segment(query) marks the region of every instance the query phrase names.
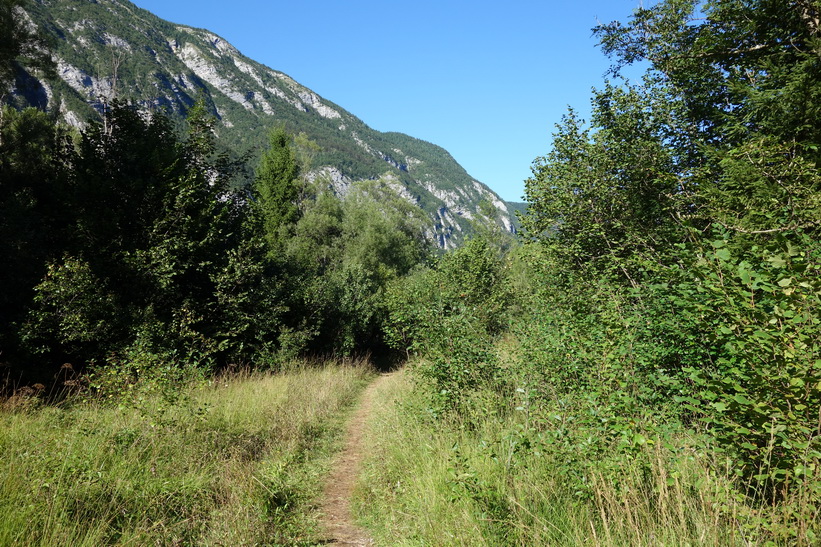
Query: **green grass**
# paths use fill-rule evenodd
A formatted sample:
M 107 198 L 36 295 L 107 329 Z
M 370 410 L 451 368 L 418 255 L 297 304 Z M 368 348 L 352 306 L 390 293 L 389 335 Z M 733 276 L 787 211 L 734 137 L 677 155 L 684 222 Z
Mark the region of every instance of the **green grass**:
M 264 544 L 308 545 L 315 544 L 316 500 L 347 410 L 373 373 L 363 365 L 338 364 L 319 367 L 298 367 L 280 374 L 247 373 L 144 391 L 106 401 L 81 401 L 77 396 L 58 406 L 36 406 L 29 401 L 6 401 L 0 410 L 0 545 L 241 545 Z
M 709 472 L 711 463 L 693 440 L 682 438 L 678 455 L 659 445 L 647 446 L 622 467 L 606 472 L 588 472 L 586 494 L 580 495 L 562 473 L 567 473 L 566 455 L 551 451 L 549 444 L 539 444 L 522 412 L 505 406 L 503 393 L 477 394 L 477 407 L 492 409 L 479 419 L 431 419 L 426 413 L 424 391 L 415 387 L 412 373 L 398 376 L 379 392 L 368 443 L 369 458 L 357 492 L 357 509 L 363 523 L 369 527 L 380 545 L 648 545 L 747 545 L 750 540 L 729 517 L 744 509 L 728 496 L 729 482 Z

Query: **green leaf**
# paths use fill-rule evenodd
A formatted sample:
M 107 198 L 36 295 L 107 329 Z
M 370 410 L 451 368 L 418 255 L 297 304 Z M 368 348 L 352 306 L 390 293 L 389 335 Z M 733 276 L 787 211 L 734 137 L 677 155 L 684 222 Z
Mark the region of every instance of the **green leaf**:
M 805 382 L 802 378 L 798 377 L 794 377 L 790 379 L 790 385 L 794 387 L 804 387 L 805 383 Z
M 738 404 L 746 406 L 750 406 L 754 405 L 754 402 L 742 394 L 738 393 L 732 396 L 732 399 L 736 401 Z
M 715 253 L 716 257 L 723 261 L 729 261 L 731 258 L 731 254 L 729 250 L 725 248 L 720 248 L 722 249 L 718 249 Z
M 777 255 L 769 258 L 768 261 L 773 267 L 778 268 L 784 268 L 787 264 L 785 259 L 781 255 Z

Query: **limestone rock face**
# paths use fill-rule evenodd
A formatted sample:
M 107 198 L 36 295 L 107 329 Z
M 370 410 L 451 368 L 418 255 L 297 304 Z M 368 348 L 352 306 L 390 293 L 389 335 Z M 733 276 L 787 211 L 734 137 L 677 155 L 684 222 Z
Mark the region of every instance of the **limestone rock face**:
M 149 110 L 161 110 L 173 116 L 183 116 L 197 100 L 203 101 L 217 119 L 219 137 L 238 152 L 256 156 L 267 144 L 267 134 L 271 128 L 284 123 L 288 132 L 303 133 L 321 147 L 313 163 L 312 175 L 327 177 L 337 192 L 343 192 L 356 180 L 386 178 L 402 197 L 423 209 L 431 220 L 429 234 L 442 249 L 454 247 L 479 224 L 492 225 L 509 232 L 515 231 L 513 210 L 485 185 L 471 177 L 442 147 L 399 133 L 381 133 L 370 128 L 358 118 L 280 72 L 249 59 L 229 43 L 212 32 L 164 21 L 125 0 L 97 0 L 89 3 L 70 0 L 35 0 L 27 13 L 29 22 L 52 37 L 58 79 L 48 82 L 34 71 L 27 76 L 41 81 L 36 105 L 58 112 L 69 123 L 78 127 L 98 117 L 111 99 L 128 100 Z M 35 101 L 18 92 L 15 100 L 33 105 Z

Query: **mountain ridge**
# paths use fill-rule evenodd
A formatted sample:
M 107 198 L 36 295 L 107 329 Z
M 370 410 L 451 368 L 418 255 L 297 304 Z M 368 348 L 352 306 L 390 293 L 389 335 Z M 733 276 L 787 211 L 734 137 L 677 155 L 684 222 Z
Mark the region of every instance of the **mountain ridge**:
M 403 196 L 423 209 L 431 219 L 430 235 L 442 249 L 454 247 L 479 225 L 492 226 L 514 233 L 516 222 L 513 208 L 488 187 L 469 175 L 443 147 L 402 133 L 376 131 L 342 107 L 322 97 L 284 73 L 250 59 L 213 31 L 168 22 L 125 0 L 34 0 L 28 14 L 29 22 L 51 38 L 58 78 L 42 78 L 31 72 L 18 79 L 15 101 L 57 111 L 69 124 L 80 125 L 99 116 L 108 101 L 115 97 L 127 98 L 144 108 L 160 110 L 181 118 L 197 100 L 202 100 L 218 121 L 218 134 L 233 148 L 252 157 L 260 154 L 272 126 L 284 124 L 290 133 L 303 133 L 320 146 L 313 164 L 313 177 L 330 174 L 334 189 L 342 193 L 352 181 L 387 177 Z

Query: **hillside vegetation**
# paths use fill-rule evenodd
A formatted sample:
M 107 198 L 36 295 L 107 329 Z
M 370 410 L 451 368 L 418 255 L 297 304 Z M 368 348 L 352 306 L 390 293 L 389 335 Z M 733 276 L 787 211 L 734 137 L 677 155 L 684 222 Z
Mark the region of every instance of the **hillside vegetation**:
M 264 152 L 267 133 L 274 127 L 285 126 L 289 133 L 305 135 L 316 144 L 309 169 L 316 174 L 329 173 L 336 190 L 342 194 L 351 182 L 376 179 L 388 175 L 403 197 L 426 213 L 428 234 L 441 248 L 453 248 L 474 230 L 474 223 L 488 225 L 499 224 L 512 231 L 516 216 L 492 190 L 469 175 L 444 149 L 408 135 L 375 131 L 352 114 L 290 78 L 247 57 L 215 33 L 163 20 L 125 0 L 78 1 L 74 0 L 33 0 L 25 2 L 26 25 L 37 29 L 55 63 L 54 70 L 43 70 L 43 63 L 20 62 L 14 72 L 14 85 L 2 102 L 48 110 L 78 128 L 100 119 L 111 100 L 129 101 L 144 110 L 161 112 L 178 126 L 199 101 L 216 121 L 214 128 L 225 146 L 254 165 Z M 491 214 L 480 211 L 481 203 L 491 204 Z
M 342 197 L 308 172 L 317 145 L 307 136 L 274 129 L 247 185 L 234 183 L 249 169 L 218 140 L 206 105 L 192 108 L 185 127 L 117 101 L 107 107 L 102 120 L 77 133 L 38 110 L 3 109 L 0 124 L 0 250 L 11 268 L 0 269 L 1 356 L 12 368 L 3 410 L 10 433 L 2 438 L 10 491 L 25 497 L 24 481 L 52 503 L 45 517 L 59 523 L 79 514 L 106 524 L 87 541 L 117 542 L 126 537 L 189 541 L 310 542 L 302 491 L 290 490 L 331 425 L 369 373 L 361 370 L 303 371 L 306 376 L 330 374 L 288 404 L 302 408 L 325 401 L 319 416 L 297 428 L 297 464 L 254 474 L 266 487 L 239 496 L 237 513 L 264 514 L 245 536 L 222 530 L 213 501 L 234 500 L 207 478 L 182 478 L 158 465 L 139 471 L 146 492 L 158 491 L 148 510 L 123 493 L 130 486 L 96 463 L 121 452 L 128 462 L 163 460 L 159 448 L 203 429 L 205 439 L 183 443 L 210 456 L 224 425 L 215 397 L 232 389 L 236 364 L 283 374 L 249 380 L 274 394 L 296 356 L 368 354 L 385 362 L 407 359 L 406 370 L 383 382 L 373 401 L 366 460 L 354 501 L 361 521 L 382 545 L 412 545 L 817 545 L 821 539 L 821 164 L 821 7 L 814 1 L 661 0 L 625 22 L 604 24 L 594 30 L 613 63 L 612 80 L 594 92 L 589 122 L 571 110 L 557 127 L 551 149 L 534 161 L 518 243 L 499 225 L 485 225 L 461 246 L 439 256 L 431 253 L 420 211 L 403 198 L 392 177 L 357 183 Z M 266 460 L 282 430 L 268 430 L 303 418 L 270 414 L 248 434 L 238 428 L 225 458 L 231 466 Z M 619 71 L 638 61 L 648 68 L 640 83 L 621 80 Z M 243 413 L 262 412 L 266 403 L 243 393 Z M 165 506 L 168 532 L 144 527 Z M 102 442 L 104 455 L 87 455 L 94 443 L 76 443 L 81 436 Z M 22 520 L 11 520 L 5 537 L 21 538 Z M 16 506 L 44 513 L 30 498 L 14 498 Z M 91 501 L 117 499 L 117 514 Z M 211 386 L 188 392 L 183 377 Z M 56 530 L 42 540 L 84 532 Z M 41 436 L 48 450 L 27 449 Z M 12 382 L 25 372 L 29 386 Z M 51 384 L 68 392 L 49 396 Z

